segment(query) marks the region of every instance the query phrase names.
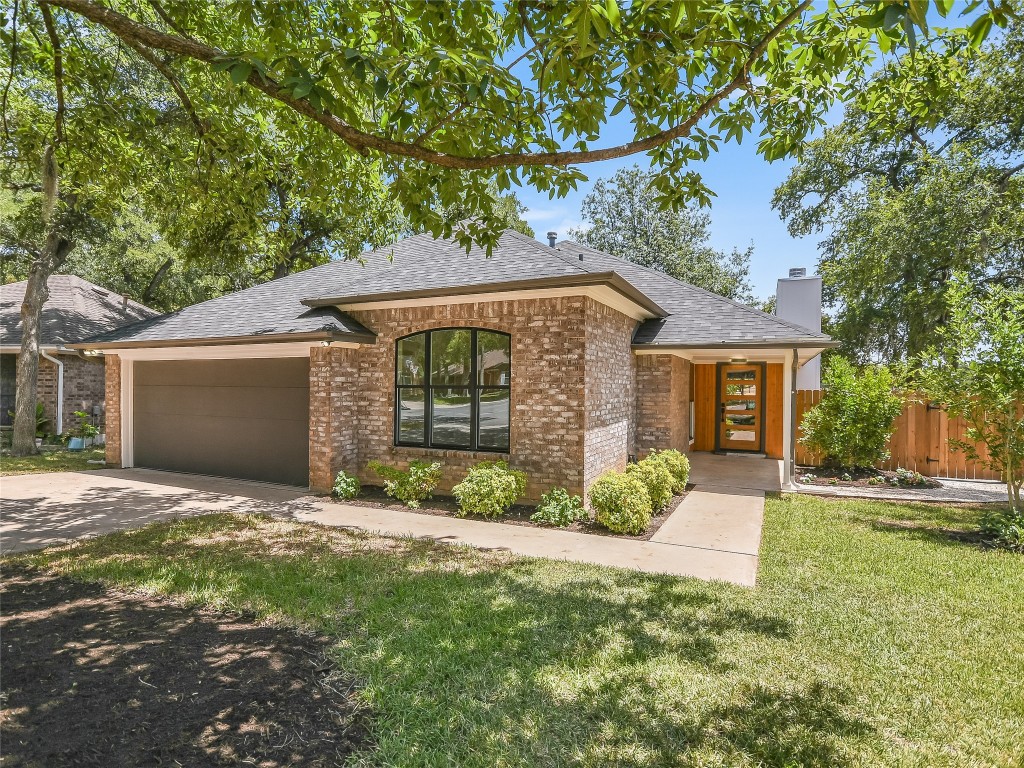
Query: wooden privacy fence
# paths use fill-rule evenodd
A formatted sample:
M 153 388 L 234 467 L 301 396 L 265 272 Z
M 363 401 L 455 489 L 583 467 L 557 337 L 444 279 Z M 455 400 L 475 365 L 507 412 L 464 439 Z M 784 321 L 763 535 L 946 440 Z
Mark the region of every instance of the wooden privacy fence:
M 899 467 L 916 471 L 926 476 L 968 479 L 1001 479 L 999 475 L 986 467 L 980 462 L 969 460 L 962 451 L 955 450 L 949 445 L 948 438 L 963 439 L 966 427 L 963 419 L 949 417 L 945 411 L 922 398 L 920 402 L 908 401 L 895 424 L 895 430 L 889 440 L 890 460 L 876 465 L 881 469 L 894 470 Z M 803 434 L 800 426 L 804 414 L 821 400 L 822 390 L 797 390 L 797 438 Z M 822 458 L 798 442 L 796 449 L 797 465 L 820 466 Z M 977 446 L 980 458 L 988 457 L 983 443 Z

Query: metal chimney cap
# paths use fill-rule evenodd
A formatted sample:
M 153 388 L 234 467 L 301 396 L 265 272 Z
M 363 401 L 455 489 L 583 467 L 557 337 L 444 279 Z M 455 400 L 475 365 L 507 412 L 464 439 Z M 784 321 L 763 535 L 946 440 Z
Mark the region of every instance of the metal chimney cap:
M 805 267 L 795 267 L 789 269 L 789 278 L 803 278 L 807 276 L 807 271 Z
M 558 235 L 558 233 L 554 231 L 547 232 L 547 237 L 549 242 L 549 246 L 555 247 Z

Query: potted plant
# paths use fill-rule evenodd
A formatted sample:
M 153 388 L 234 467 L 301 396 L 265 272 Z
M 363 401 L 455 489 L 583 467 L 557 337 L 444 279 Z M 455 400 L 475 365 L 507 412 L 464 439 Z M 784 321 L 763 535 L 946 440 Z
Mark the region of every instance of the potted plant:
M 68 444 L 69 451 L 80 451 L 87 447 L 99 432 L 98 427 L 92 424 L 89 419 L 89 415 L 83 411 L 75 411 L 74 414 L 79 420 L 79 425 L 73 432 Z

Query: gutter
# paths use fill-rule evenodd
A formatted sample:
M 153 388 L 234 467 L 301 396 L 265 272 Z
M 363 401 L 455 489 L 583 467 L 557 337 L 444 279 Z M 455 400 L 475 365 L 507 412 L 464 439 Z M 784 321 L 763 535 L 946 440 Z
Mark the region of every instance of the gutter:
M 56 431 L 58 436 L 63 434 L 63 414 L 64 366 L 63 362 L 56 358 L 51 356 L 40 347 L 39 353 L 41 357 L 55 364 L 57 368 L 57 396 L 56 419 Z
M 797 417 L 797 378 L 799 366 L 799 352 L 797 348 L 793 348 L 792 352 L 793 356 L 791 368 L 790 416 L 790 420 L 789 463 L 789 473 L 785 483 L 791 488 L 795 488 L 795 464 Z

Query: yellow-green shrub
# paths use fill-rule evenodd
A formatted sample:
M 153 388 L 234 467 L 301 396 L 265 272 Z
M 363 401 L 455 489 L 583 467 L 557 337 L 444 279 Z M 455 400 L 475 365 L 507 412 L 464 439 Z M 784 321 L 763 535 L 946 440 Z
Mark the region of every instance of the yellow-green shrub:
M 657 511 L 666 506 L 672 496 L 673 477 L 663 462 L 652 458 L 646 458 L 638 463 L 627 465 L 626 474 L 637 478 L 643 483 L 648 492 L 652 507 L 652 511 Z
M 637 534 L 642 533 L 650 525 L 652 514 L 652 505 L 649 493 L 644 483 L 637 476 L 610 471 L 599 477 L 590 487 L 588 495 L 597 523 L 616 533 Z
M 689 478 L 690 470 L 690 464 L 686 455 L 675 449 L 668 449 L 659 451 L 652 451 L 644 460 L 652 460 L 660 462 L 667 468 L 673 479 L 672 490 L 673 495 L 679 495 L 683 493 Z

